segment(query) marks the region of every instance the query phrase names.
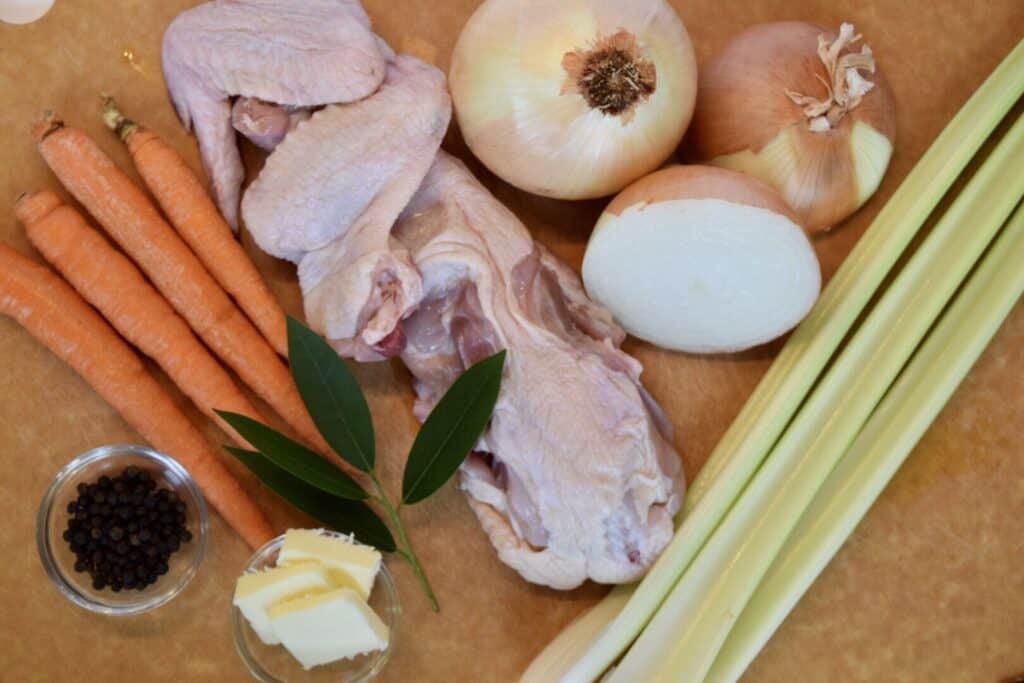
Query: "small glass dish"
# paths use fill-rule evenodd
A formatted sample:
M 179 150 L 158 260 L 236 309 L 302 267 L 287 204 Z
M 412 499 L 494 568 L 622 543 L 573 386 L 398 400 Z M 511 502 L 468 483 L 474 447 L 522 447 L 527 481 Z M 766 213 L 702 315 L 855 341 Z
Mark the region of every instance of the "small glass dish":
M 253 677 L 265 683 L 353 683 L 371 681 L 383 670 L 395 646 L 401 611 L 397 591 L 393 579 L 386 566 L 382 564 L 370 595 L 369 604 L 389 629 L 390 635 L 385 649 L 304 670 L 301 664 L 281 645 L 267 645 L 262 642 L 238 608 L 232 605 L 231 622 L 236 649 Z M 245 572 L 262 570 L 275 566 L 280 549 L 284 541 L 284 534 L 267 543 L 254 554 L 245 568 Z M 347 535 L 325 530 L 326 534 L 348 539 Z
M 77 605 L 94 612 L 115 616 L 135 615 L 152 610 L 168 602 L 182 591 L 196 573 L 205 553 L 208 533 L 208 514 L 204 500 L 190 474 L 174 459 L 147 447 L 135 445 L 108 445 L 91 450 L 77 457 L 59 472 L 43 498 L 37 517 L 37 547 L 45 571 L 62 594 Z M 70 516 L 67 512 L 68 504 L 78 499 L 77 485 L 81 483 L 93 484 L 103 475 L 114 477 L 130 465 L 149 472 L 158 487 L 173 490 L 186 505 L 186 525 L 193 538 L 170 556 L 167 573 L 143 590 L 124 590 L 116 593 L 108 588 L 95 590 L 89 573 L 74 571 L 76 558 L 63 534 Z

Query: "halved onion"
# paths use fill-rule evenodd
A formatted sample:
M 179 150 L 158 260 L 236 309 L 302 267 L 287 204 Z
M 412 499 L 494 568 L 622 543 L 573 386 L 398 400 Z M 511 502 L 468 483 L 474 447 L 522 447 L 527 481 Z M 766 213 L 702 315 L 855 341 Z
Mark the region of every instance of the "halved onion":
M 631 185 L 613 200 L 601 216 L 587 246 L 582 275 L 589 296 L 608 308 L 628 333 L 666 348 L 701 353 L 738 351 L 769 341 L 795 326 L 810 309 L 819 294 L 821 282 L 819 263 L 797 216 L 771 187 L 747 175 L 724 169 L 702 166 L 674 166 L 657 172 Z

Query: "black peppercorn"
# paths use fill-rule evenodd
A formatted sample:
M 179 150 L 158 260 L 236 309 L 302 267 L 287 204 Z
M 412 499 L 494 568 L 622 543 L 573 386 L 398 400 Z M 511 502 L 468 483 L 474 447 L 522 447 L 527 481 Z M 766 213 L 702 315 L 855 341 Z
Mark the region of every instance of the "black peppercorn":
M 93 484 L 81 483 L 77 486 L 78 498 L 66 505 L 69 518 L 62 536 L 76 556 L 74 571 L 90 573 L 94 590 L 143 590 L 169 571 L 169 558 L 184 543 L 191 542 L 192 534 L 185 526 L 187 507 L 175 492 L 158 488 L 150 472 L 129 466 L 116 477 L 104 475 Z

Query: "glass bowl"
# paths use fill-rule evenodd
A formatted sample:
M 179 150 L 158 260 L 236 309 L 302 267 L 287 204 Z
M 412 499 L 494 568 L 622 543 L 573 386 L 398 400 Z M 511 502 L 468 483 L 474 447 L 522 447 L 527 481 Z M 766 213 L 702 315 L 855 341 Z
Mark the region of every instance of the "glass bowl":
M 352 683 L 370 681 L 383 670 L 395 646 L 401 611 L 394 580 L 383 562 L 371 592 L 369 605 L 389 628 L 390 634 L 388 643 L 385 649 L 315 667 L 307 671 L 282 645 L 266 645 L 260 640 L 238 608 L 232 605 L 231 622 L 236 649 L 252 675 L 265 683 Z M 284 540 L 284 534 L 267 543 L 254 554 L 244 571 L 259 571 L 276 565 L 278 554 Z M 347 535 L 326 531 L 325 534 L 347 539 Z
M 190 474 L 175 460 L 150 448 L 134 445 L 108 445 L 91 450 L 77 457 L 59 472 L 43 498 L 37 517 L 37 544 L 40 557 L 46 572 L 61 593 L 75 604 L 94 612 L 116 616 L 134 615 L 152 610 L 168 602 L 182 591 L 196 573 L 205 553 L 208 533 L 208 514 L 204 500 Z M 78 497 L 78 483 L 94 483 L 102 476 L 117 476 L 127 466 L 135 466 L 150 473 L 158 487 L 173 490 L 186 505 L 186 525 L 193 538 L 170 556 L 167 573 L 143 590 L 126 590 L 115 592 L 109 589 L 95 590 L 88 572 L 77 573 L 74 569 L 76 558 L 69 545 L 62 537 L 69 518 L 66 507 Z

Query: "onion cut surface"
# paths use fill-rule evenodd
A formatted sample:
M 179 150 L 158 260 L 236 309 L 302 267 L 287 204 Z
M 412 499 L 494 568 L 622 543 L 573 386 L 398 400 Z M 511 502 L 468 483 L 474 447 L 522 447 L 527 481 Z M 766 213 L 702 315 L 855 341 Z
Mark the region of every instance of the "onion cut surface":
M 666 348 L 701 353 L 738 351 L 772 340 L 797 324 L 807 313 L 819 295 L 821 280 L 817 257 L 793 214 L 767 187 L 737 173 L 705 167 L 676 167 L 657 172 L 623 192 L 602 215 L 589 242 L 583 265 L 583 278 L 590 296 L 609 309 L 628 333 Z

